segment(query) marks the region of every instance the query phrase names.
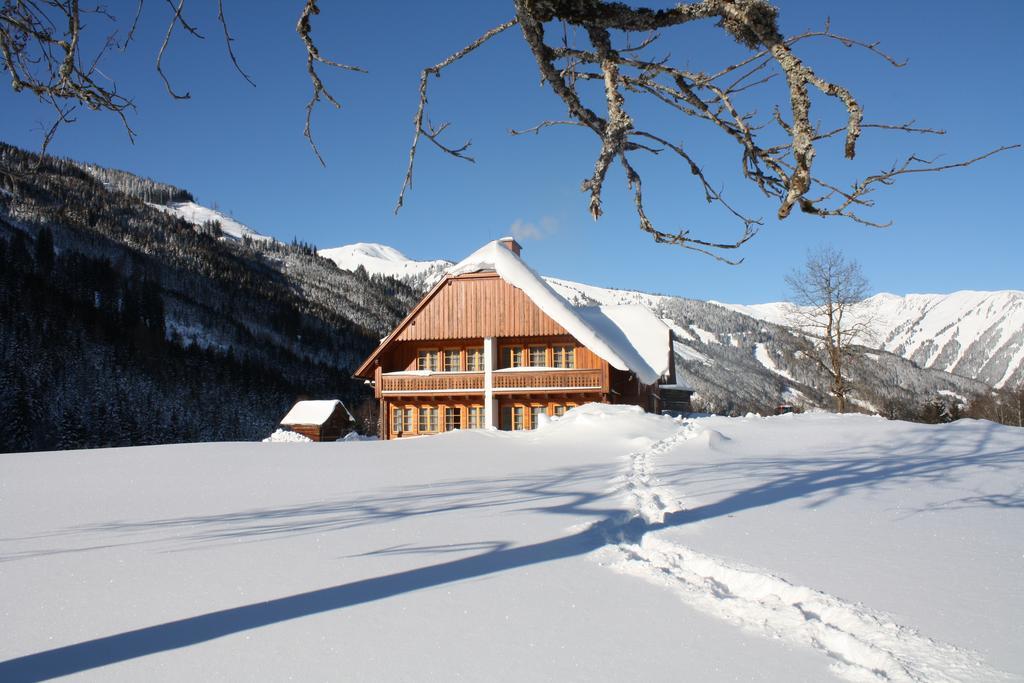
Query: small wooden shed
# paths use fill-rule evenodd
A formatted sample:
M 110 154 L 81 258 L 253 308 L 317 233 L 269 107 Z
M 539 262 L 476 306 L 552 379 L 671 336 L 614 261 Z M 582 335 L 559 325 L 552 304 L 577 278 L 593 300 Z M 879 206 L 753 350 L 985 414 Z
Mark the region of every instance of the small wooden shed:
M 661 414 L 667 413 L 675 415 L 683 415 L 692 412 L 691 398 L 694 390 L 688 386 L 683 384 L 669 384 L 659 386 L 661 401 Z
M 340 400 L 306 400 L 297 402 L 280 422 L 282 427 L 303 435 L 314 441 L 335 441 L 350 430 L 355 424 L 355 419 Z

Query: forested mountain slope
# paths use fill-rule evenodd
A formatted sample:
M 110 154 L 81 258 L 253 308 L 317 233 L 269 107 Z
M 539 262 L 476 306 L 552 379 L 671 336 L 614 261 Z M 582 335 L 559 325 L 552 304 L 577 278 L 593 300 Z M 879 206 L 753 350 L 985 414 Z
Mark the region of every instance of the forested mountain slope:
M 336 397 L 357 404 L 369 394 L 349 373 L 418 299 L 418 291 L 395 279 L 342 270 L 307 246 L 224 235 L 216 221 L 198 226 L 150 203 L 193 201 L 189 192 L 122 172 L 31 154 L 0 143 L 0 161 L 16 174 L 0 179 L 0 405 L 7 428 L 0 436 L 0 451 L 224 439 L 253 439 L 267 435 L 297 396 Z

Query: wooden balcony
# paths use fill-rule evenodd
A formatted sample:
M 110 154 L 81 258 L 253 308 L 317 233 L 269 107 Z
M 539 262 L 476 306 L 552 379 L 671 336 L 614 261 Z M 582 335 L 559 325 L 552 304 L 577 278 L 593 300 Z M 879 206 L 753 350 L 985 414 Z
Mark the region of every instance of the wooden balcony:
M 497 370 L 493 373 L 495 393 L 504 394 L 520 391 L 543 392 L 601 391 L 602 387 L 601 369 L 596 368 L 580 370 L 527 370 L 505 371 Z M 381 394 L 402 395 L 425 393 L 443 394 L 448 393 L 483 393 L 483 373 L 436 373 L 429 375 L 410 374 L 381 375 L 378 387 Z
M 431 393 L 482 393 L 484 388 L 484 373 L 463 373 L 438 373 L 427 375 L 408 374 L 386 375 L 381 376 L 379 388 L 382 393 L 395 395 L 402 394 Z
M 593 391 L 602 389 L 602 369 L 587 369 L 502 371 L 498 370 L 493 373 L 493 386 L 496 393 L 508 393 L 513 391 L 570 392 L 586 390 Z
M 493 371 L 493 387 L 496 395 L 520 392 L 562 392 L 603 391 L 603 377 L 601 368 L 590 369 Z M 484 373 L 452 373 L 414 374 L 381 374 L 377 389 L 381 395 L 447 394 L 482 394 L 484 390 Z

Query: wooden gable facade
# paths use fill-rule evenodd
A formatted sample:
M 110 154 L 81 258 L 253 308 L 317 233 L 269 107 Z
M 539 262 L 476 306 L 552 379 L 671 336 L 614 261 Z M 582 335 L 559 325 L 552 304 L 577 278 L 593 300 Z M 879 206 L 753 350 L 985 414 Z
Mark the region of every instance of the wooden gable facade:
M 380 435 L 382 439 L 431 434 L 454 429 L 493 428 L 512 430 L 536 428 L 543 420 L 586 402 L 632 403 L 654 412 L 659 409 L 657 387 L 643 387 L 630 373 L 614 367 L 583 344 L 544 311 L 523 290 L 505 281 L 494 270 L 446 276 L 436 285 L 359 368 L 355 375 L 371 381 L 380 407 Z M 517 244 L 506 245 L 518 254 Z

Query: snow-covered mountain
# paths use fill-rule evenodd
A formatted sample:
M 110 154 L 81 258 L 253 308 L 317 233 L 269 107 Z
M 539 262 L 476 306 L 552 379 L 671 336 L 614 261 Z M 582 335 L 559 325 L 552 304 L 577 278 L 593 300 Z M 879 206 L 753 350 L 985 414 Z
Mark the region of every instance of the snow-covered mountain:
M 414 279 L 424 286 L 432 286 L 453 263 L 443 259 L 424 261 L 410 259 L 398 250 L 390 246 L 374 243 L 357 243 L 319 250 L 318 254 L 333 261 L 344 270 L 356 270 L 360 265 L 371 275 L 377 274 L 399 278 Z M 610 305 L 632 303 L 640 303 L 655 308 L 670 297 L 629 290 L 621 290 L 589 285 L 551 277 L 544 278 L 559 294 L 575 305 Z
M 356 415 L 368 391 L 350 378 L 352 371 L 420 298 L 420 290 L 399 281 L 339 269 L 304 244 L 286 244 L 259 236 L 228 216 L 199 206 L 187 190 L 125 172 L 23 151 L 0 142 L 0 164 L 16 178 L 15 191 L 0 192 L 0 417 L 0 452 L 263 438 L 299 396 L 343 399 Z
M 885 293 L 874 295 L 866 301 L 861 314 L 871 320 L 877 337 L 863 342 L 904 357 L 923 367 L 937 369 L 980 380 L 997 388 L 1015 386 L 1024 382 L 1024 291 L 1007 290 L 994 292 L 962 291 L 947 294 L 911 294 L 901 296 Z M 784 301 L 750 306 L 719 304 L 735 311 L 766 321 L 785 325 L 786 318 Z
M 904 296 L 880 294 L 870 298 L 866 310 L 876 322 L 877 338 L 863 342 L 928 369 L 947 372 L 998 387 L 1014 386 L 1024 381 L 1024 291 L 980 292 L 963 291 L 950 294 L 912 294 Z M 670 320 L 679 339 L 676 350 L 680 363 L 708 369 L 728 346 L 730 359 L 719 358 L 719 363 L 737 363 L 733 355 L 750 356 L 752 372 L 767 372 L 766 377 L 785 383 L 782 395 L 798 398 L 802 390 L 793 386 L 786 358 L 796 349 L 785 336 L 784 302 L 745 306 L 601 287 L 547 276 L 548 284 L 574 305 L 645 304 Z M 415 261 L 386 245 L 359 243 L 319 252 L 343 268 L 353 270 L 361 265 L 371 274 L 393 275 L 426 287 L 436 282 L 451 263 L 443 260 Z M 752 322 L 749 318 L 772 324 L 769 328 Z
M 435 275 L 430 284 L 452 263 L 444 260 L 418 261 L 410 259 L 393 247 L 374 243 L 357 243 L 338 247 L 319 250 L 318 254 L 335 262 L 339 268 L 346 270 L 355 270 L 362 265 L 370 275 L 377 274 L 391 277 L 416 279 L 431 275 Z
M 197 226 L 218 223 L 223 236 L 240 241 L 245 237 L 259 241 L 273 241 L 272 237 L 261 234 L 221 212 L 198 204 L 192 201 L 173 202 L 166 205 L 154 203 L 148 203 L 154 208 L 179 217 Z

